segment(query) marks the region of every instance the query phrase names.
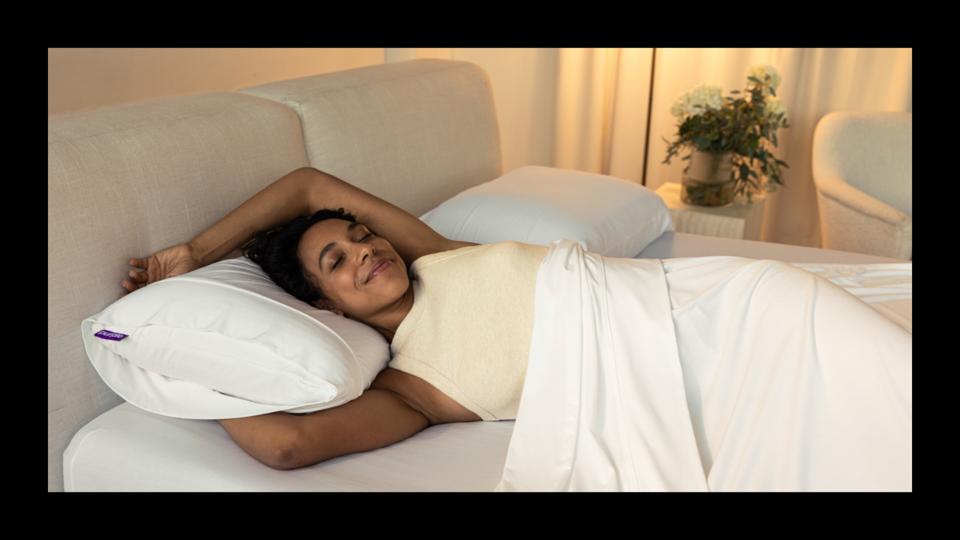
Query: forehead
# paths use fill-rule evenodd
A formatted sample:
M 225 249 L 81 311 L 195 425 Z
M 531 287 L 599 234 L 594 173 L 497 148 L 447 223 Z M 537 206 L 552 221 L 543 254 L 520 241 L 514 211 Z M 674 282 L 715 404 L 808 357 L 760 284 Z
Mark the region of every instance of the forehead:
M 313 253 L 318 254 L 328 246 L 348 237 L 350 233 L 358 227 L 363 227 L 362 223 L 333 218 L 324 220 L 317 223 L 310 227 L 304 234 L 301 240 L 301 248 Z
M 348 228 L 354 227 L 360 224 L 345 220 L 333 218 L 321 221 L 311 226 L 305 234 L 311 234 L 315 236 L 332 238 L 342 236 L 348 232 Z

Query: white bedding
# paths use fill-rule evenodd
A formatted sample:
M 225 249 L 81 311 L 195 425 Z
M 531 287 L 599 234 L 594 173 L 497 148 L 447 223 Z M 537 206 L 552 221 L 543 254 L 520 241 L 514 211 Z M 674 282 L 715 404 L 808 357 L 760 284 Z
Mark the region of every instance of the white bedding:
M 65 491 L 269 491 L 273 490 L 358 491 L 492 491 L 500 482 L 514 422 L 476 422 L 434 426 L 404 441 L 379 450 L 346 456 L 294 471 L 277 471 L 267 468 L 243 452 L 216 422 L 160 417 L 123 403 L 99 416 L 79 431 L 64 454 Z M 715 238 L 668 232 L 636 257 L 688 257 L 723 254 L 782 260 L 807 265 L 807 269 L 820 272 L 867 302 L 875 309 L 911 322 L 911 263 L 899 263 L 897 276 L 869 274 L 863 264 L 877 263 L 892 264 L 891 260 L 857 254 L 793 246 Z M 878 287 L 897 287 L 893 297 L 876 294 Z
M 725 256 L 656 260 L 606 258 L 584 251 L 577 242 L 555 241 L 538 273 L 533 334 L 525 387 L 498 491 L 552 491 L 613 490 L 666 491 L 910 491 L 912 484 L 912 333 L 840 287 L 816 274 L 830 275 L 835 279 L 854 278 L 838 267 L 800 269 L 784 262 Z M 896 268 L 869 269 L 867 280 L 894 284 L 872 288 L 866 297 L 891 301 L 904 300 Z

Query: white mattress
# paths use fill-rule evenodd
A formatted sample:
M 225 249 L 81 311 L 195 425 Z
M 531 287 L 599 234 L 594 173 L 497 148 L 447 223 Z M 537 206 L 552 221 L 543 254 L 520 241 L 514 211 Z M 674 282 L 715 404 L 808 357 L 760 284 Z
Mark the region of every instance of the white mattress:
M 157 415 L 125 402 L 99 416 L 76 433 L 64 454 L 64 490 L 70 491 L 492 491 L 499 480 L 514 422 L 481 422 L 444 424 L 427 428 L 409 439 L 378 450 L 344 456 L 308 467 L 289 471 L 277 471 L 257 462 L 236 445 L 216 421 L 179 419 Z
M 499 482 L 514 421 L 458 423 L 433 426 L 404 441 L 382 449 L 345 456 L 297 470 L 278 471 L 262 465 L 240 449 L 216 421 L 185 420 L 159 416 L 124 403 L 98 416 L 76 433 L 64 454 L 64 491 L 491 491 Z M 912 276 L 904 278 L 905 261 L 827 250 L 668 232 L 641 252 L 637 258 L 670 258 L 723 255 L 780 260 L 797 264 L 842 286 L 912 332 Z M 880 264 L 867 273 L 858 264 Z

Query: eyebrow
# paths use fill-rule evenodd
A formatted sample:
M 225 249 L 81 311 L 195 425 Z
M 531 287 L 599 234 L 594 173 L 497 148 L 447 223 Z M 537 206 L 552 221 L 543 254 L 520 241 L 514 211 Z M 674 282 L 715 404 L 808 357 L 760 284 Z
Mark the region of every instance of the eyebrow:
M 325 256 L 338 242 L 331 242 L 326 245 L 321 251 L 319 257 L 318 262 L 321 268 L 323 268 L 323 260 Z M 359 222 L 353 222 L 348 225 L 347 229 L 347 235 L 355 228 L 363 224 Z

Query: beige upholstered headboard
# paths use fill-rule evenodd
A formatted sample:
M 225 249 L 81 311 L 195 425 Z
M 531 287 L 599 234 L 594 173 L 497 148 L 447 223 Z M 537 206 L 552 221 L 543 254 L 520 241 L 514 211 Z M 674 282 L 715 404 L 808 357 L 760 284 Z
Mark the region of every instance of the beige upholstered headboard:
M 123 401 L 101 381 L 85 354 L 79 332 L 82 319 L 105 308 L 122 295 L 120 284 L 128 269 L 127 260 L 191 238 L 276 179 L 294 169 L 307 165 L 322 169 L 418 216 L 460 191 L 501 174 L 499 135 L 491 88 L 484 72 L 472 63 L 440 60 L 415 60 L 279 82 L 235 92 L 204 94 L 53 116 L 48 121 L 48 490 L 62 492 L 62 456 L 73 435 L 85 424 Z
M 418 216 L 467 188 L 495 178 L 501 174 L 501 156 L 497 118 L 491 89 L 486 74 L 475 64 L 443 60 L 418 60 L 278 82 L 241 90 L 245 93 L 280 102 L 292 108 L 301 117 L 306 150 L 311 165 L 360 187 Z

